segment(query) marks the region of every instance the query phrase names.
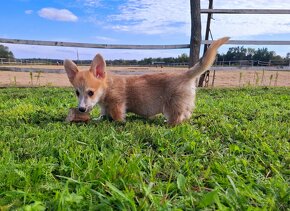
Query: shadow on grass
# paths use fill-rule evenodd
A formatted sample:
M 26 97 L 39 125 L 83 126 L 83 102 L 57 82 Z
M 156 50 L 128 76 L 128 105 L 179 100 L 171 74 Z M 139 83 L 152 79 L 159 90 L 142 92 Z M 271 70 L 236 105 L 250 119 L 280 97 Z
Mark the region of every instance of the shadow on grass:
M 104 122 L 109 124 L 122 126 L 123 124 L 124 126 L 128 123 L 141 123 L 151 125 L 161 126 L 165 126 L 167 125 L 164 118 L 163 119 L 162 115 L 158 115 L 154 117 L 150 118 L 147 118 L 130 113 L 127 113 L 125 122 L 118 122 L 114 121 L 111 117 L 105 116 L 103 116 L 101 120 L 97 118 L 100 118 L 98 117 L 92 117 L 92 120 L 87 123 L 90 124 L 96 124 Z
M 115 122 L 112 118 L 106 117 L 105 117 L 101 120 L 96 120 L 97 117 L 93 116 L 91 121 L 87 123 L 83 122 L 72 122 L 70 123 L 66 122 L 66 118 L 67 114 L 66 113 L 62 113 L 50 111 L 48 111 L 39 110 L 32 113 L 26 118 L 24 120 L 26 123 L 33 124 L 40 126 L 42 125 L 46 125 L 49 123 L 58 123 L 69 124 L 84 125 L 88 125 L 93 126 L 99 124 L 111 124 L 115 126 L 125 126 L 129 124 L 139 123 L 140 124 L 141 123 L 145 125 L 161 127 L 171 127 L 167 124 L 166 120 L 163 115 L 158 115 L 151 118 L 147 118 L 139 116 L 134 114 L 128 113 L 126 117 L 126 122 L 122 123 L 118 122 Z M 184 121 L 192 125 L 192 124 L 196 124 L 195 120 L 203 117 L 207 115 L 203 114 L 197 114 L 193 113 L 191 119 L 187 121 Z
M 65 118 L 66 118 L 65 114 L 61 114 L 55 113 L 47 112 L 40 110 L 30 114 L 27 120 L 27 123 L 40 125 L 43 124 L 51 123 L 56 122 L 64 122 L 65 124 Z
M 162 115 L 158 115 L 151 118 L 147 118 L 132 114 L 129 114 L 126 119 L 126 122 L 142 122 L 144 124 L 154 125 L 157 126 L 167 126 L 167 124 L 164 117 Z

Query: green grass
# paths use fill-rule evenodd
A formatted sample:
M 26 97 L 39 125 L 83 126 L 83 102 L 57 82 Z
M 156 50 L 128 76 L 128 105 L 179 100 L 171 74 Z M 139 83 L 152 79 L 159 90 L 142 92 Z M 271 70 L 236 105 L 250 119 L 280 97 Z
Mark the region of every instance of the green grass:
M 190 121 L 173 128 L 167 126 L 162 115 L 148 121 L 133 115 L 129 115 L 126 124 L 104 121 L 98 123 L 78 124 L 71 124 L 64 121 L 69 108 L 77 105 L 72 89 L 50 88 L 33 88 L 27 89 L 7 88 L 0 91 L 0 210 L 18 209 L 25 210 L 201 210 L 289 210 L 289 170 L 290 157 L 289 153 L 290 131 L 290 88 L 203 89 L 198 91 L 196 108 Z M 97 108 L 93 114 L 97 117 L 99 112 Z

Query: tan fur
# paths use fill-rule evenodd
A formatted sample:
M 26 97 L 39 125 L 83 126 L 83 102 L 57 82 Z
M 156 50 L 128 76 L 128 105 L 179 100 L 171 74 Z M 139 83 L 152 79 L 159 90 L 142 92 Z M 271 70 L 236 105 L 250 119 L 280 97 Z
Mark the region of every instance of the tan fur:
M 75 88 L 80 92 L 79 99 L 79 108 L 84 106 L 86 111 L 90 111 L 97 102 L 101 108 L 101 115 L 106 115 L 111 117 L 116 121 L 125 121 L 125 112 L 132 112 L 144 117 L 151 117 L 160 113 L 164 114 L 169 124 L 174 125 L 178 124 L 185 120 L 190 118 L 194 106 L 195 94 L 195 78 L 208 69 L 213 64 L 218 48 L 230 39 L 226 37 L 218 40 L 212 43 L 204 57 L 193 67 L 186 72 L 180 73 L 171 73 L 149 74 L 138 76 L 133 76 L 109 75 L 105 70 L 105 62 L 101 55 L 97 54 L 92 63 L 90 70 L 82 72 L 78 71 L 77 67 L 71 60 L 65 60 L 64 65 L 70 81 Z M 94 91 L 93 96 L 88 96 L 89 91 Z

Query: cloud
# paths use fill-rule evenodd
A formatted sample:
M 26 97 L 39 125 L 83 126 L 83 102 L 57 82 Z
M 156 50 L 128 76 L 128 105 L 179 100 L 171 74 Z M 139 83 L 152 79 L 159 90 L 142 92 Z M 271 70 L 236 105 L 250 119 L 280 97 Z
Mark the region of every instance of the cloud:
M 100 2 L 102 1 L 99 0 L 79 0 L 77 1 L 83 2 L 84 6 L 94 7 L 98 7 L 102 4 Z
M 136 33 L 154 34 L 158 34 L 175 33 L 185 29 L 186 25 L 190 23 L 190 19 L 189 0 L 180 0 L 177 2 L 174 0 L 158 0 L 160 1 L 152 0 L 128 0 L 124 5 L 120 6 L 120 13 L 115 15 L 111 15 L 109 18 L 113 21 L 118 23 L 111 26 L 114 30 L 128 31 Z
M 182 33 L 189 37 L 190 35 L 190 24 L 191 20 L 190 13 L 190 1 L 186 0 L 158 0 L 127 0 L 126 3 L 119 7 L 119 13 L 109 16 L 111 23 L 108 27 L 117 31 L 123 31 L 133 33 L 147 34 L 151 35 L 158 34 L 175 34 Z M 290 33 L 290 20 L 289 15 L 234 15 L 236 14 L 226 15 L 214 14 L 214 20 L 212 20 L 211 29 L 214 37 L 230 36 L 236 39 L 241 38 L 258 35 L 271 34 Z M 216 0 L 214 3 L 214 8 L 233 9 L 249 8 L 254 9 L 279 9 L 290 8 L 290 2 L 282 0 L 271 0 L 273 1 L 263 0 L 250 1 L 242 0 L 233 1 L 221 0 Z M 201 8 L 208 8 L 208 0 L 201 0 Z M 206 21 L 206 15 L 202 15 L 202 22 L 203 30 L 204 32 Z
M 107 42 L 112 43 L 117 41 L 117 40 L 113 38 L 104 36 L 95 36 L 97 37 L 93 37 L 95 38 L 97 42 L 104 42 L 109 43 Z
M 218 37 L 226 35 L 237 38 L 248 38 L 252 36 L 263 35 L 270 35 L 277 34 L 290 33 L 290 27 L 288 26 L 290 23 L 289 15 L 279 15 L 267 14 L 263 15 L 259 14 L 236 14 L 226 15 L 214 14 L 214 20 L 211 22 L 213 23 L 211 27 L 212 33 Z M 243 8 L 252 9 L 281 9 L 290 8 L 290 2 L 279 0 L 268 1 L 266 0 L 257 0 L 253 1 L 239 0 L 234 1 L 218 0 L 213 8 L 226 9 L 230 8 L 235 9 L 239 9 Z
M 43 18 L 51 20 L 59 21 L 76 22 L 78 19 L 78 17 L 68 10 L 66 9 L 47 8 L 46 8 L 42 8 L 42 9 L 38 11 L 38 15 Z
M 91 14 L 82 20 L 84 21 L 83 22 L 87 23 L 91 23 L 95 25 L 101 25 L 105 24 L 105 20 L 104 20 L 100 18 L 95 15 L 91 15 Z
M 25 14 L 29 15 L 33 13 L 33 10 L 25 10 Z

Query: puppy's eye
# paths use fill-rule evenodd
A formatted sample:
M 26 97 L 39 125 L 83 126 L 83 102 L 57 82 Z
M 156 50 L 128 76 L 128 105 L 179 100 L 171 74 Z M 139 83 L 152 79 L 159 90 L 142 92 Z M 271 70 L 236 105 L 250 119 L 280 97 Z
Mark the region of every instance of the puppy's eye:
M 89 92 L 88 90 L 88 94 L 90 97 L 94 95 L 94 92 L 90 90 Z
M 79 94 L 80 94 L 78 90 L 76 90 L 76 95 L 79 96 Z

